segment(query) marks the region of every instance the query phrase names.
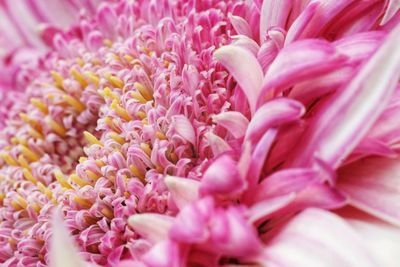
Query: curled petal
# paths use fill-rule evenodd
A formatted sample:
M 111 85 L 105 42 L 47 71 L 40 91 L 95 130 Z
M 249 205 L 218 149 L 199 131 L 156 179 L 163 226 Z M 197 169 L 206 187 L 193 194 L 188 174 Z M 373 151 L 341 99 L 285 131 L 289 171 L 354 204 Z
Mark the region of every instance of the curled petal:
M 166 176 L 165 183 L 168 188 L 175 203 L 179 209 L 181 209 L 188 204 L 198 199 L 198 194 L 200 182 L 187 178 L 183 178 L 171 176 Z
M 189 119 L 185 116 L 181 115 L 177 115 L 172 118 L 173 122 L 171 123 L 174 125 L 174 129 L 177 133 L 179 135 L 186 140 L 194 145 L 196 144 L 196 136 L 195 131 L 192 124 Z
M 166 239 L 169 231 L 172 225 L 173 218 L 165 215 L 148 213 L 146 214 L 136 214 L 131 216 L 128 221 L 129 225 L 137 232 L 141 235 L 145 237 L 149 240 L 153 242 L 157 242 Z
M 261 8 L 260 27 L 260 40 L 265 41 L 265 37 L 267 33 L 267 31 L 273 27 L 279 27 L 283 29 L 285 28 L 286 24 L 293 2 L 292 0 L 264 0 Z
M 244 136 L 248 126 L 249 122 L 248 120 L 242 113 L 233 111 L 227 111 L 229 112 L 224 112 L 217 115 L 213 116 L 213 121 L 219 125 L 223 126 L 225 128 L 236 138 L 240 138 Z
M 252 38 L 252 32 L 250 27 L 246 20 L 239 16 L 229 15 L 229 19 L 236 32 L 241 35 L 244 35 L 250 38 Z
M 380 23 L 380 25 L 385 25 L 390 19 L 394 17 L 394 16 L 398 11 L 400 8 L 400 1 L 398 0 L 388 0 L 388 5 L 386 9 L 385 13 Z

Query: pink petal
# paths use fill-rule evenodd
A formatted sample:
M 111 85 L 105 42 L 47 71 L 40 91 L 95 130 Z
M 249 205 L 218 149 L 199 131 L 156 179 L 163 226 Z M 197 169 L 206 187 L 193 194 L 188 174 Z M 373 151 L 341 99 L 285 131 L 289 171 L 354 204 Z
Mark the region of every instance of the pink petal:
M 253 144 L 257 143 L 262 136 L 269 128 L 278 126 L 288 122 L 293 121 L 298 119 L 304 114 L 305 110 L 302 104 L 296 101 L 286 98 L 276 98 L 266 103 L 258 109 L 252 118 L 247 129 L 245 139 L 250 140 Z
M 246 132 L 249 122 L 248 120 L 242 113 L 234 111 L 227 111 L 214 116 L 212 118 L 215 123 L 222 126 L 228 130 L 235 138 L 240 138 L 244 136 Z
M 192 124 L 188 118 L 186 116 L 182 115 L 176 115 L 172 117 L 172 124 L 174 125 L 174 129 L 181 137 L 194 145 L 196 144 L 196 136 L 195 131 Z
M 142 260 L 146 265 L 148 267 L 181 267 L 185 265 L 183 261 L 184 257 L 181 255 L 181 251 L 179 248 L 179 244 L 169 240 L 166 240 L 159 243 L 152 247 L 152 249 L 143 256 Z
M 384 15 L 380 23 L 380 25 L 383 25 L 387 23 L 390 19 L 394 17 L 395 14 L 399 11 L 400 7 L 400 0 L 388 0 L 385 2 L 388 2 L 388 6 L 387 7 Z
M 249 51 L 255 56 L 257 56 L 257 54 L 260 48 L 257 42 L 250 38 L 244 35 L 239 35 L 235 36 L 232 36 L 233 43 L 232 44 L 239 47 L 243 48 Z
M 274 27 L 278 27 L 284 29 L 286 28 L 286 24 L 293 2 L 292 0 L 264 0 L 262 6 L 261 10 L 260 25 L 260 40 L 264 43 L 267 31 Z
M 247 98 L 251 111 L 253 112 L 255 111 L 255 107 L 261 87 L 263 77 L 263 73 L 261 67 L 258 62 L 254 55 L 250 52 L 238 46 L 229 45 L 220 48 L 214 52 L 214 56 L 221 64 L 225 66 L 235 79 L 243 91 Z
M 198 199 L 199 195 L 198 191 L 199 191 L 200 182 L 192 179 L 171 176 L 167 175 L 164 181 L 175 203 L 179 209 L 181 209 L 188 204 Z
M 252 32 L 250 27 L 246 20 L 239 16 L 235 16 L 230 14 L 229 17 L 229 19 L 231 23 L 237 34 L 246 36 L 250 38 L 252 38 Z
M 400 182 L 400 162 L 399 158 L 394 159 L 372 157 L 363 159 L 339 169 L 338 176 L 338 188 L 342 190 L 349 196 L 350 204 L 371 214 L 389 222 L 400 225 L 400 188 L 397 186 Z
M 365 240 L 354 231 L 346 222 L 336 215 L 320 209 L 311 208 L 304 211 L 292 219 L 277 235 L 268 245 L 264 253 L 264 259 L 263 263 L 267 266 L 288 267 L 336 267 L 340 266 L 355 267 L 374 267 L 379 266 L 373 257 L 365 244 Z
M 324 108 L 316 118 L 304 137 L 309 142 L 303 142 L 298 149 L 300 153 L 294 163 L 297 166 L 309 165 L 314 154 L 335 168 L 338 167 L 345 157 L 349 155 L 354 148 L 360 141 L 378 118 L 396 88 L 397 80 L 395 77 L 399 77 L 400 73 L 400 52 L 397 48 L 398 43 L 400 43 L 400 27 L 397 27 L 388 37 L 384 43 L 362 68 L 359 72 L 350 82 L 345 88 L 340 90 L 341 93 Z
M 345 61 L 346 57 L 340 54 L 331 43 L 323 40 L 315 39 L 309 40 L 301 40 L 293 43 L 282 49 L 269 68 L 267 73 L 263 82 L 263 86 L 259 95 L 258 106 L 262 105 L 265 101 L 265 100 L 277 95 L 284 90 L 297 83 L 323 74 L 328 73 L 337 68 Z
M 232 151 L 232 149 L 228 143 L 225 140 L 211 132 L 207 132 L 205 135 L 210 146 L 214 156 L 217 156 L 223 153 L 230 151 Z
M 168 233 L 172 225 L 173 221 L 173 217 L 168 216 L 159 214 L 151 213 L 147 213 L 145 214 L 136 214 L 131 216 L 128 221 L 129 225 L 139 234 L 143 236 L 152 242 L 156 243 L 157 242 L 165 239 L 168 237 Z

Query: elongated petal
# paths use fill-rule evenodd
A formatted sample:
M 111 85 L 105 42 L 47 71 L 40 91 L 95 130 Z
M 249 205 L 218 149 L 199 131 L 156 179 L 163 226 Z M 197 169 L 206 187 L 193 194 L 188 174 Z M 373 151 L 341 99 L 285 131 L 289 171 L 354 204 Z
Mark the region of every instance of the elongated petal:
M 180 254 L 181 250 L 179 249 L 179 245 L 175 242 L 169 240 L 165 240 L 153 246 L 151 250 L 144 255 L 142 259 L 144 263 L 145 263 L 147 267 L 179 267 L 184 266 L 184 257 Z
M 260 139 L 269 128 L 278 126 L 285 123 L 299 119 L 303 115 L 305 110 L 302 104 L 296 101 L 286 98 L 278 98 L 270 101 L 266 103 L 261 107 L 256 112 L 251 120 L 246 133 L 245 139 L 255 143 Z
M 233 42 L 232 44 L 239 47 L 243 48 L 249 51 L 255 56 L 257 56 L 258 50 L 259 52 L 260 47 L 257 42 L 250 38 L 244 35 L 238 35 L 236 36 L 232 36 Z
M 250 38 L 252 38 L 252 32 L 250 27 L 246 20 L 239 16 L 229 15 L 229 19 L 236 32 L 241 35 L 244 35 Z
M 385 13 L 380 23 L 380 25 L 384 25 L 385 24 L 397 13 L 400 8 L 400 1 L 398 0 L 388 0 L 388 5 L 386 9 Z
M 337 168 L 345 157 L 349 155 L 354 148 L 367 132 L 379 116 L 390 99 L 396 87 L 398 78 L 400 74 L 400 51 L 396 48 L 400 40 L 400 27 L 397 27 L 388 37 L 384 43 L 362 68 L 359 72 L 332 102 L 323 109 L 320 116 L 317 116 L 312 126 L 309 127 L 308 135 L 304 136 L 308 141 L 300 145 L 299 150 L 300 154 L 295 161 L 295 165 L 299 165 L 310 164 L 313 155 L 316 154 L 323 160 L 335 168 Z
M 220 125 L 227 129 L 235 138 L 239 138 L 244 136 L 246 132 L 249 122 L 248 120 L 242 113 L 233 111 L 227 111 L 229 112 L 224 112 L 217 115 L 213 116 L 213 121 L 219 125 Z
M 250 52 L 240 47 L 230 45 L 222 47 L 215 51 L 214 56 L 221 64 L 225 66 L 235 79 L 243 91 L 247 98 L 251 110 L 254 114 L 256 104 L 261 86 L 263 77 L 263 73 L 261 67 L 258 62 L 254 55 Z
M 273 97 L 289 87 L 295 84 L 308 79 L 315 78 L 316 76 L 325 74 L 341 66 L 341 64 L 345 62 L 346 57 L 338 52 L 332 44 L 326 41 L 315 39 L 309 40 L 302 40 L 293 43 L 282 49 L 270 67 L 265 77 L 258 101 L 258 106 L 262 105 L 266 99 Z
M 285 29 L 286 24 L 293 2 L 292 0 L 264 0 L 262 6 L 261 10 L 260 25 L 260 39 L 262 42 L 265 41 L 265 36 L 266 38 L 267 31 L 273 27 L 277 27 Z
M 69 234 L 69 231 L 66 227 L 63 221 L 62 216 L 58 210 L 53 214 L 52 229 L 52 236 L 50 252 L 50 267 L 87 267 L 90 265 L 85 263 L 78 253 L 78 250 L 75 246 L 72 239 Z
M 146 213 L 148 214 L 136 214 L 131 216 L 128 221 L 129 224 L 135 231 L 149 240 L 153 242 L 157 242 L 166 239 L 169 231 L 172 225 L 173 217 L 168 216 L 159 214 Z
M 338 216 L 323 210 L 311 208 L 304 211 L 292 219 L 267 246 L 264 256 L 265 260 L 264 264 L 268 266 L 290 267 L 294 266 L 299 267 L 335 267 L 339 266 L 358 267 L 373 267 L 380 266 L 372 256 L 361 236 L 348 224 Z
M 232 149 L 228 143 L 225 140 L 211 132 L 207 132 L 205 135 L 209 143 L 211 148 L 214 155 L 215 156 L 217 156 L 225 152 L 229 151 L 233 150 Z
M 181 209 L 188 204 L 198 199 L 198 194 L 200 182 L 187 178 L 176 177 L 172 176 L 166 176 L 165 183 L 168 188 L 175 203 L 179 209 Z
M 362 159 L 347 166 L 339 170 L 338 177 L 338 188 L 344 191 L 349 197 L 350 203 L 358 208 L 389 222 L 400 225 L 400 190 L 398 186 L 400 183 L 400 158 L 392 159 L 372 157 L 366 159 Z
M 182 115 L 177 115 L 173 117 L 173 121 L 172 124 L 174 125 L 174 129 L 181 137 L 194 145 L 196 144 L 196 134 L 192 124 L 188 118 Z

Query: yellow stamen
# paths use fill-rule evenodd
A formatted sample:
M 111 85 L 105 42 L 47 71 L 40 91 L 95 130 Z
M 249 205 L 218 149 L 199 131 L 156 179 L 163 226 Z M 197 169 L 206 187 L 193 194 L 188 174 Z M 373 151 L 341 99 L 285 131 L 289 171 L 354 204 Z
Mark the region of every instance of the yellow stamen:
M 109 87 L 105 87 L 103 90 L 104 97 L 111 98 L 111 99 L 119 101 L 119 96 L 117 94 L 113 93 L 111 89 Z
M 72 68 L 71 71 L 70 70 L 72 76 L 75 80 L 79 82 L 83 89 L 84 88 L 88 85 L 88 84 L 84 77 L 79 71 L 74 68 Z
M 125 139 L 116 133 L 115 132 L 111 132 L 109 135 L 112 139 L 122 145 L 123 144 L 125 143 Z
M 141 119 L 143 120 L 141 121 L 143 125 L 148 125 L 148 119 L 147 118 L 143 118 L 145 119 Z
M 41 157 L 27 147 L 23 145 L 21 145 L 20 144 L 19 149 L 26 159 L 30 161 L 30 162 L 34 162 L 39 160 L 40 158 Z
M 115 124 L 112 118 L 108 116 L 106 118 L 105 116 L 105 120 L 104 118 L 106 124 L 113 130 L 118 133 L 121 133 L 121 131 Z
M 76 59 L 77 64 L 81 67 L 83 67 L 85 64 L 85 62 L 82 58 L 78 57 Z
M 148 101 L 138 92 L 131 92 L 131 94 L 130 92 L 131 96 L 135 99 L 140 103 L 144 104 Z
M 80 162 L 78 163 L 82 163 L 84 162 L 89 158 L 82 156 L 81 156 L 78 161 Z
M 139 170 L 135 165 L 130 165 L 129 168 L 131 171 L 133 175 L 137 177 L 143 181 L 145 180 L 145 175 L 141 172 Z
M 13 166 L 18 166 L 18 164 L 16 160 L 10 155 L 6 153 L 0 153 L 0 156 L 8 165 Z
M 63 95 L 63 97 L 64 101 L 68 103 L 71 106 L 77 110 L 77 111 L 82 112 L 85 110 L 86 106 L 81 102 L 75 98 L 69 95 Z
M 62 137 L 65 137 L 67 132 L 67 131 L 64 126 L 58 123 L 50 117 L 46 117 L 45 120 L 45 121 L 50 128 L 57 134 Z
M 26 180 L 32 182 L 34 184 L 36 184 L 38 181 L 37 180 L 32 174 L 29 170 L 28 168 L 24 168 L 23 170 L 23 174 Z
M 33 138 L 38 139 L 44 139 L 43 135 L 40 132 L 33 128 L 29 128 L 28 130 L 29 136 L 30 134 Z
M 18 143 L 18 139 L 16 137 L 12 137 L 10 140 L 10 141 L 13 145 L 17 145 Z
M 46 187 L 45 185 L 40 182 L 37 182 L 37 186 L 40 192 L 41 192 L 46 195 L 48 199 L 52 199 L 53 197 L 51 190 Z
M 129 63 L 133 61 L 134 59 L 132 56 L 128 55 L 124 55 L 123 58 Z
M 156 133 L 156 137 L 160 140 L 165 140 L 168 138 L 164 135 L 165 134 L 160 131 L 157 131 Z
M 93 180 L 94 181 L 96 181 L 101 177 L 99 176 L 94 172 L 90 170 L 87 170 L 85 171 L 89 178 Z
M 92 64 L 95 65 L 101 65 L 102 63 L 102 61 L 98 58 L 93 58 L 91 61 Z
M 80 205 L 84 208 L 90 208 L 92 205 L 93 204 L 89 201 L 85 199 L 81 198 L 77 196 L 74 196 L 73 201 L 74 201 Z
M 29 164 L 23 155 L 19 155 L 18 160 L 18 164 L 19 162 L 20 166 L 29 170 L 30 170 L 30 168 Z
M 136 116 L 142 120 L 146 118 L 147 117 L 146 113 L 142 111 L 138 111 L 136 114 Z
M 17 138 L 19 144 L 26 146 L 28 146 L 28 143 L 26 139 L 24 138 Z
M 98 76 L 96 76 L 93 72 L 87 71 L 89 72 L 85 72 L 85 75 L 97 88 L 99 85 L 100 80 Z
M 30 118 L 26 113 L 19 113 L 19 115 L 21 119 L 21 120 L 30 125 L 33 127 L 40 127 L 40 125 L 38 121 Z
M 149 156 L 150 156 L 152 151 L 150 147 L 147 143 L 141 143 L 140 146 L 143 151 Z
M 84 131 L 83 133 L 85 138 L 88 142 L 89 144 L 94 145 L 98 145 L 103 146 L 103 143 L 97 139 L 94 135 L 87 131 Z
M 17 195 L 16 199 L 11 202 L 11 204 L 14 208 L 18 210 L 25 209 L 26 209 L 27 205 L 28 205 L 26 201 L 22 196 L 18 195 Z
M 103 41 L 103 45 L 108 47 L 112 47 L 113 43 L 110 39 L 104 39 Z
M 132 119 L 131 117 L 126 110 L 119 105 L 117 100 L 113 100 L 111 107 L 119 116 L 127 121 L 130 121 Z
M 74 174 L 70 175 L 71 182 L 72 181 L 79 186 L 81 187 L 91 184 L 87 182 L 80 177 L 76 174 Z
M 108 74 L 104 76 L 106 77 L 105 78 L 115 87 L 119 88 L 123 88 L 124 86 L 124 82 L 119 78 L 113 75 Z
M 47 105 L 39 99 L 35 98 L 31 98 L 30 100 L 31 104 L 41 111 L 42 113 L 47 114 L 48 114 L 49 111 Z
M 63 187 L 67 189 L 72 189 L 72 187 L 65 178 L 63 173 L 59 170 L 58 169 L 53 172 L 53 173 L 56 179 L 60 184 Z
M 121 59 L 117 54 L 113 53 L 112 52 L 111 56 L 114 60 L 119 61 L 121 61 Z
M 142 84 L 138 82 L 136 82 L 135 81 L 134 86 L 147 101 L 153 100 L 153 96 L 149 90 L 148 88 L 147 88 Z
M 40 213 L 41 209 L 41 207 L 38 203 L 34 202 L 31 204 L 31 206 L 35 211 L 36 213 Z
M 60 73 L 59 73 L 55 71 L 51 71 L 51 74 L 55 83 L 55 84 L 58 88 L 63 89 L 63 82 L 64 80 Z
M 113 211 L 106 207 L 102 209 L 101 212 L 103 215 L 109 219 L 115 218 L 114 217 Z

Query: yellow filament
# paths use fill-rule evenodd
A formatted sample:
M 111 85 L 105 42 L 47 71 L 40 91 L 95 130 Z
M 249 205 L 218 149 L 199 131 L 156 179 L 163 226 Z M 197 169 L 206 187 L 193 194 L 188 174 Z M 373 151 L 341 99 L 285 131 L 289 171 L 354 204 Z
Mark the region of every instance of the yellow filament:
M 82 163 L 84 162 L 89 158 L 81 156 L 78 161 L 80 162 L 78 163 Z
M 74 174 L 70 175 L 71 182 L 72 181 L 79 186 L 81 187 L 91 184 L 87 182 L 80 177 L 76 174 Z
M 85 110 L 86 106 L 81 102 L 75 98 L 69 95 L 63 95 L 63 97 L 64 101 L 68 103 L 71 106 L 77 110 L 77 111 L 82 112 Z
M 98 145 L 103 146 L 102 142 L 97 139 L 94 135 L 87 131 L 84 131 L 83 133 L 85 138 L 88 142 L 89 144 L 94 145 Z
M 88 84 L 84 77 L 79 71 L 74 68 L 72 68 L 71 71 L 70 70 L 72 76 L 75 80 L 79 82 L 83 89 L 84 88 L 88 85 Z
M 117 54 L 113 53 L 111 55 L 113 59 L 117 61 L 121 61 L 121 59 Z
M 12 137 L 10 140 L 10 141 L 13 145 L 17 145 L 18 143 L 18 139 L 16 137 Z
M 80 205 L 85 208 L 90 208 L 92 205 L 92 203 L 85 199 L 81 198 L 77 196 L 74 196 L 73 201 L 74 201 Z
M 23 145 L 21 145 L 20 144 L 19 149 L 23 155 L 26 159 L 32 162 L 38 161 L 40 158 L 41 157 L 27 147 Z
M 35 98 L 31 98 L 30 101 L 33 106 L 34 106 L 40 111 L 45 114 L 48 114 L 49 111 L 47 105 L 39 99 Z
M 23 174 L 26 180 L 32 182 L 34 184 L 38 183 L 37 182 L 37 180 L 32 174 L 29 170 L 28 168 L 24 168 L 23 170 Z
M 99 84 L 100 80 L 98 76 L 97 76 L 92 72 L 88 72 L 90 71 L 86 72 L 85 71 L 85 75 L 96 87 L 100 85 Z
M 110 98 L 114 100 L 120 101 L 119 100 L 119 96 L 116 94 L 112 92 L 112 91 L 109 87 L 105 87 L 103 90 L 103 93 L 105 97 Z
M 148 101 L 138 92 L 131 92 L 131 96 L 135 99 L 140 103 L 144 104 Z
M 60 124 L 55 121 L 50 117 L 46 117 L 45 120 L 45 121 L 52 130 L 57 134 L 62 137 L 65 137 L 66 135 L 67 130 L 65 129 L 63 125 Z
M 17 138 L 19 144 L 26 146 L 28 146 L 28 143 L 26 139 L 24 138 Z
M 151 150 L 150 146 L 146 143 L 141 143 L 140 146 L 143 151 L 149 156 L 151 155 Z
M 85 171 L 89 178 L 93 180 L 93 181 L 97 181 L 100 177 L 94 172 L 90 170 L 87 170 Z
M 110 39 L 104 39 L 103 41 L 103 45 L 108 47 L 112 47 L 113 43 Z
M 28 205 L 26 201 L 22 196 L 18 195 L 17 195 L 16 199 L 11 202 L 11 204 L 14 208 L 18 210 L 22 209 L 26 209 L 27 205 Z
M 38 203 L 34 202 L 31 204 L 31 207 L 36 211 L 34 212 L 39 213 L 41 211 L 41 207 Z
M 153 100 L 153 96 L 149 90 L 148 88 L 147 88 L 142 84 L 138 82 L 136 82 L 135 81 L 134 86 L 147 101 Z
M 40 182 L 37 182 L 37 186 L 40 192 L 41 192 L 46 195 L 48 199 L 52 199 L 53 197 L 51 190 L 46 187 L 45 185 Z
M 126 110 L 119 105 L 117 100 L 113 100 L 111 107 L 119 116 L 127 121 L 130 121 L 132 119 L 131 117 Z
M 85 64 L 85 62 L 82 58 L 78 57 L 76 59 L 77 64 L 81 67 L 83 67 Z
M 63 80 L 64 80 L 60 73 L 59 73 L 55 71 L 51 71 L 51 74 L 55 83 L 55 85 L 59 88 L 63 89 Z
M 141 121 L 143 125 L 148 125 L 148 121 L 147 118 L 143 118 L 145 119 L 141 119 L 143 120 Z
M 53 173 L 56 179 L 60 184 L 63 187 L 67 189 L 72 189 L 72 187 L 65 178 L 63 173 L 59 170 L 58 169 L 53 172 Z
M 29 128 L 28 130 L 29 136 L 30 134 L 33 138 L 38 139 L 44 139 L 43 135 L 40 132 L 33 128 Z
M 39 124 L 39 122 L 35 120 L 30 118 L 26 113 L 19 113 L 19 115 L 21 119 L 21 120 L 30 125 L 33 127 L 37 127 Z
M 129 63 L 133 61 L 134 59 L 132 56 L 128 55 L 124 55 L 123 58 Z
M 123 144 L 125 143 L 125 139 L 116 133 L 115 132 L 111 132 L 109 135 L 112 139 L 122 145 Z
M 119 88 L 123 88 L 124 84 L 124 82 L 119 78 L 113 75 L 111 75 L 109 74 L 104 77 L 115 87 Z
M 95 160 L 95 162 L 98 167 L 102 167 L 106 165 L 102 160 Z
M 106 207 L 102 209 L 101 212 L 103 215 L 109 219 L 112 219 L 114 216 L 113 211 Z
M 18 164 L 16 160 L 10 155 L 6 153 L 0 153 L 0 156 L 8 165 L 13 166 L 18 166 Z
M 136 114 L 136 116 L 142 120 L 146 118 L 147 117 L 146 113 L 142 111 L 138 111 Z
M 165 135 L 161 131 L 157 131 L 156 133 L 156 137 L 160 140 L 166 140 L 167 139 Z
M 105 120 L 104 118 L 106 124 L 113 130 L 118 133 L 121 133 L 121 131 L 115 124 L 112 118 L 108 116 L 106 118 L 105 116 Z
M 137 177 L 143 181 L 144 181 L 145 177 L 145 175 L 141 172 L 139 170 L 135 165 L 130 165 L 129 168 L 131 171 L 133 175 Z
M 20 166 L 29 170 L 30 170 L 30 168 L 29 164 L 23 155 L 19 155 L 18 160 L 18 162 Z

